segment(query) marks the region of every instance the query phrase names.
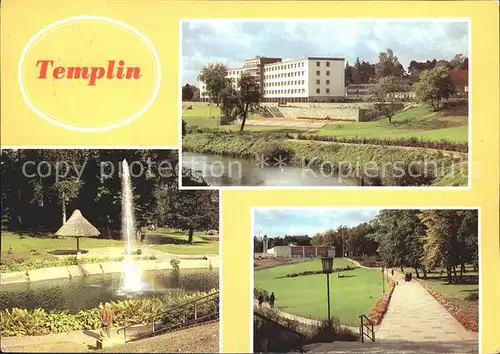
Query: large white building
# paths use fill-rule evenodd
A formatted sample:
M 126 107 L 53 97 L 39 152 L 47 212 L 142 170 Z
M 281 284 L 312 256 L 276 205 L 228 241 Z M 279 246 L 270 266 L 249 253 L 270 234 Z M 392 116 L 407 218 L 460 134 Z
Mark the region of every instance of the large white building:
M 345 83 L 344 78 L 345 58 L 308 57 L 303 59 L 283 61 L 279 58 L 256 57 L 245 61 L 242 67 L 228 69 L 228 77 L 233 79 L 234 86 L 243 72 L 249 72 L 255 76 L 261 87 L 264 102 L 331 102 L 345 97 Z M 203 83 L 199 82 L 201 100 L 208 101 L 208 97 Z

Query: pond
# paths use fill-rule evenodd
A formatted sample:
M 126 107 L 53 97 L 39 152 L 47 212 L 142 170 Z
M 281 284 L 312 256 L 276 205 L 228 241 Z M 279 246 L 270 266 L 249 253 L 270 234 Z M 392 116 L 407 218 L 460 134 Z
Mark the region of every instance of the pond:
M 202 175 L 204 180 L 211 186 L 357 186 L 357 181 L 352 179 L 342 178 L 341 176 L 316 170 L 312 170 L 299 166 L 277 166 L 278 162 L 273 160 L 266 161 L 268 165 L 259 164 L 258 160 L 250 160 L 239 158 L 189 152 L 183 152 L 182 157 L 182 163 L 183 167 L 188 168 Z
M 153 297 L 181 290 L 190 293 L 198 291 L 205 292 L 219 287 L 219 278 L 218 269 L 183 269 L 177 277 L 172 270 L 145 272 L 144 276 L 145 282 L 151 286 L 151 290 L 140 293 L 124 294 L 118 291 L 120 285 L 121 273 L 115 273 L 49 280 L 3 285 L 0 295 L 0 309 L 16 307 L 29 309 L 42 308 L 46 310 L 67 310 L 71 313 L 76 313 L 80 310 L 96 307 L 102 302 L 122 300 L 130 298 Z

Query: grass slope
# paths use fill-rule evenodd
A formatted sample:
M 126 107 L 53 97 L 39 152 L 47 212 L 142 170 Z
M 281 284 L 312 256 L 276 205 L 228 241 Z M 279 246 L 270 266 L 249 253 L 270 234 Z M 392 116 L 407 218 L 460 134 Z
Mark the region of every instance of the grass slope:
M 256 287 L 275 293 L 276 299 L 276 306 L 283 311 L 304 317 L 323 319 L 327 317 L 327 303 L 326 278 L 324 274 L 276 279 L 276 277 L 308 270 L 321 270 L 321 262 L 317 259 L 313 261 L 277 267 L 256 271 L 254 275 Z M 372 269 L 357 268 L 343 273 L 344 278 L 339 278 L 335 275 L 330 276 L 331 311 L 333 316 L 338 317 L 342 325 L 357 326 L 360 314 L 368 314 L 375 305 L 377 300 L 382 294 L 382 279 L 379 271 Z M 334 267 L 352 266 L 351 262 L 341 258 L 334 261 Z
M 395 138 L 407 138 L 411 137 L 430 140 L 446 140 L 460 142 L 468 142 L 468 117 L 462 112 L 453 111 L 438 113 L 434 113 L 424 106 L 418 106 L 410 108 L 395 115 L 390 123 L 385 117 L 374 121 L 358 123 L 352 122 L 344 122 L 330 123 L 319 129 L 311 129 L 277 126 L 246 126 L 245 131 L 281 131 L 285 130 L 316 134 L 329 136 L 350 137 Z M 202 105 L 195 105 L 192 110 L 183 110 L 183 119 L 191 126 L 198 126 L 210 128 L 219 128 L 218 118 L 210 118 L 210 108 Z M 211 111 L 211 117 L 219 117 L 220 111 L 219 107 L 212 106 Z M 239 130 L 239 125 L 230 125 L 222 128 L 232 131 Z
M 283 156 L 281 151 L 286 150 L 288 155 L 287 161 L 291 161 L 294 165 L 301 166 L 306 165 L 312 168 L 319 168 L 323 163 L 330 166 L 337 164 L 345 167 L 349 166 L 353 168 L 365 166 L 371 170 L 378 167 L 383 175 L 389 175 L 387 164 L 406 164 L 419 162 L 424 166 L 436 167 L 438 174 L 432 183 L 434 185 L 460 186 L 467 185 L 467 168 L 465 164 L 459 165 L 451 157 L 443 157 L 436 153 L 423 150 L 411 149 L 404 149 L 393 147 L 362 145 L 327 144 L 316 141 L 305 141 L 287 140 L 276 134 L 261 134 L 249 133 L 245 134 L 213 133 L 190 133 L 183 137 L 183 150 L 197 152 L 247 158 L 253 158 L 257 155 L 266 154 L 270 147 Z M 452 175 L 447 174 L 455 168 Z M 313 163 L 305 163 L 306 160 Z M 272 158 L 276 156 L 268 156 Z

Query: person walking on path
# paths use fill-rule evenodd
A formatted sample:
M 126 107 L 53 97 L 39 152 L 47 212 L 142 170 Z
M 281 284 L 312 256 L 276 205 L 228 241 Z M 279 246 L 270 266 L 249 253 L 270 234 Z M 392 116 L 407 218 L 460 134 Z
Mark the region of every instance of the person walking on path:
M 264 300 L 264 297 L 262 293 L 261 293 L 258 298 L 258 301 L 259 307 L 263 307 L 262 306 Z
M 101 336 L 104 337 L 104 333 L 106 333 L 107 337 L 110 338 L 110 331 L 113 321 L 114 314 L 109 303 L 106 303 L 104 308 L 102 312 L 101 313 L 101 317 L 102 327 Z
M 275 300 L 275 296 L 273 291 L 270 296 L 270 298 L 269 303 L 271 308 L 275 307 L 274 306 Z

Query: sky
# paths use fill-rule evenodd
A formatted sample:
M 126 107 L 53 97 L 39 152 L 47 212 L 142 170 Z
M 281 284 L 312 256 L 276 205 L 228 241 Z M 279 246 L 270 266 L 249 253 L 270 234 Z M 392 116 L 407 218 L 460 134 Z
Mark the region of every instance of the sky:
M 262 236 L 266 233 L 268 237 L 281 237 L 287 235 L 306 235 L 313 236 L 318 232 L 323 232 L 328 229 L 335 228 L 341 225 L 352 226 L 356 226 L 363 222 L 366 222 L 372 219 L 379 213 L 380 209 L 349 209 L 327 208 L 301 209 L 303 208 L 282 208 L 262 209 L 256 208 L 254 211 L 254 236 Z
M 433 21 L 435 22 L 391 21 L 387 20 L 377 21 L 335 20 L 309 20 L 261 21 L 210 19 L 211 20 L 187 21 L 182 23 L 182 83 L 196 84 L 196 78 L 201 68 L 209 62 L 220 61 L 231 67 L 239 67 L 245 59 L 257 56 L 278 57 L 285 59 L 298 59 L 310 56 L 344 57 L 352 64 L 358 58 L 375 63 L 379 52 L 384 51 L 388 48 L 392 50 L 406 69 L 411 60 L 422 61 L 436 59 L 452 59 L 455 54 L 460 53 L 468 56 L 468 22 Z

